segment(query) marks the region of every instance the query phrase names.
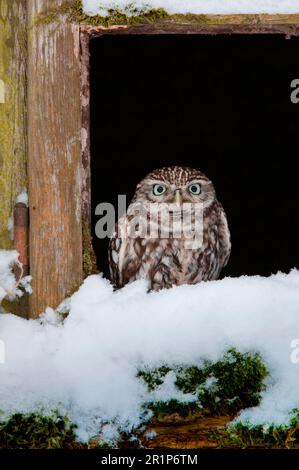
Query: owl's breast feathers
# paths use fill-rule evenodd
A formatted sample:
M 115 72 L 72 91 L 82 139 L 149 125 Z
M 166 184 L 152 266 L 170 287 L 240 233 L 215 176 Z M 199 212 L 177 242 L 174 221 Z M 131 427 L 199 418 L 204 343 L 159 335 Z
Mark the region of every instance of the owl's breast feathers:
M 216 199 L 211 206 L 204 210 L 203 219 L 202 243 L 197 247 L 189 248 L 185 238 L 159 238 L 123 236 L 122 230 L 128 221 L 126 215 L 121 218 L 115 228 L 115 232 L 110 242 L 109 251 L 109 260 L 112 282 L 119 288 L 135 280 L 143 278 L 149 280 L 149 289 L 156 290 L 174 285 L 193 284 L 203 281 L 217 279 L 223 267 L 227 264 L 231 252 L 230 234 L 226 216 L 221 204 Z

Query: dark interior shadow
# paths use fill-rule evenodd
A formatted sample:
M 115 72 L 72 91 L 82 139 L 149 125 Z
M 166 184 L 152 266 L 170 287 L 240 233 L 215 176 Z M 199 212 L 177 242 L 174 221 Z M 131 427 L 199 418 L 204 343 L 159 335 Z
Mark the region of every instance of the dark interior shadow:
M 299 76 L 298 53 L 299 39 L 286 40 L 283 36 L 274 35 L 228 36 L 121 36 L 101 36 L 91 41 L 91 123 L 92 223 L 93 229 L 98 218 L 93 212 L 99 202 L 110 202 L 116 205 L 118 194 L 126 194 L 130 200 L 137 184 L 150 170 L 167 165 L 186 165 L 200 169 L 214 181 L 218 196 L 227 213 L 232 235 L 232 253 L 230 261 L 223 275 L 238 276 L 244 274 L 268 275 L 279 270 L 286 272 L 299 264 L 299 221 L 298 212 L 299 190 L 297 166 L 299 131 L 299 107 L 290 102 L 290 82 Z M 107 250 L 108 240 L 100 240 L 94 237 L 93 243 L 100 269 L 108 276 Z

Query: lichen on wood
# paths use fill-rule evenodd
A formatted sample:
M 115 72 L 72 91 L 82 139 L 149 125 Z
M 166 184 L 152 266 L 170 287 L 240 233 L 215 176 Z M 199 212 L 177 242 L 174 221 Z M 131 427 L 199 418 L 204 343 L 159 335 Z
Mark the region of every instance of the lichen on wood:
M 0 0 L 0 79 L 4 87 L 2 99 L 0 105 L 0 192 L 1 197 L 0 214 L 0 248 L 11 249 L 13 245 L 8 227 L 8 221 L 12 215 L 16 197 L 27 185 L 26 158 L 26 56 L 26 39 L 27 35 L 26 26 L 26 0 Z

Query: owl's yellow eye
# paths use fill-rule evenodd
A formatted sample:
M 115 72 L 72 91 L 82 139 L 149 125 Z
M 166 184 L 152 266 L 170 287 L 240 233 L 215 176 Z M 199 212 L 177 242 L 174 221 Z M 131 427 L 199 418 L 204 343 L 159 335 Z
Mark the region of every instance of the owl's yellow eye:
M 155 196 L 159 196 L 165 193 L 166 191 L 166 186 L 159 184 L 155 184 L 153 187 L 153 193 Z
M 198 183 L 194 183 L 189 186 L 189 192 L 194 195 L 199 195 L 201 192 L 201 185 Z

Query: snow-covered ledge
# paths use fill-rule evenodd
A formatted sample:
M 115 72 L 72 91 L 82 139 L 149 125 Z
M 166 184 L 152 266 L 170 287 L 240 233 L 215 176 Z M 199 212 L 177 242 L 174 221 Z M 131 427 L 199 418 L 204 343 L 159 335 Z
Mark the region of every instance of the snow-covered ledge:
M 142 405 L 152 400 L 152 395 L 135 375 L 140 367 L 154 368 L 170 363 L 188 366 L 201 363 L 202 359 L 216 361 L 222 358 L 227 348 L 232 347 L 241 352 L 259 351 L 270 373 L 259 406 L 242 411 L 237 419 L 254 424 L 288 424 L 292 410 L 299 407 L 299 343 L 298 336 L 299 294 L 299 272 L 295 268 L 289 275 L 280 273 L 267 278 L 258 276 L 231 278 L 194 285 L 186 285 L 147 294 L 147 283 L 137 281 L 116 292 L 111 284 L 99 275 L 89 277 L 68 302 L 69 314 L 65 321 L 49 308 L 40 320 L 27 321 L 12 315 L 0 315 L 0 340 L 5 344 L 9 360 L 0 366 L 0 408 L 5 418 L 15 412 L 33 412 L 42 409 L 45 414 L 58 409 L 78 425 L 78 436 L 86 441 L 97 433 L 103 423 L 113 423 L 123 430 L 139 426 L 144 412 Z M 178 398 L 174 389 L 172 375 L 160 390 L 159 400 Z

